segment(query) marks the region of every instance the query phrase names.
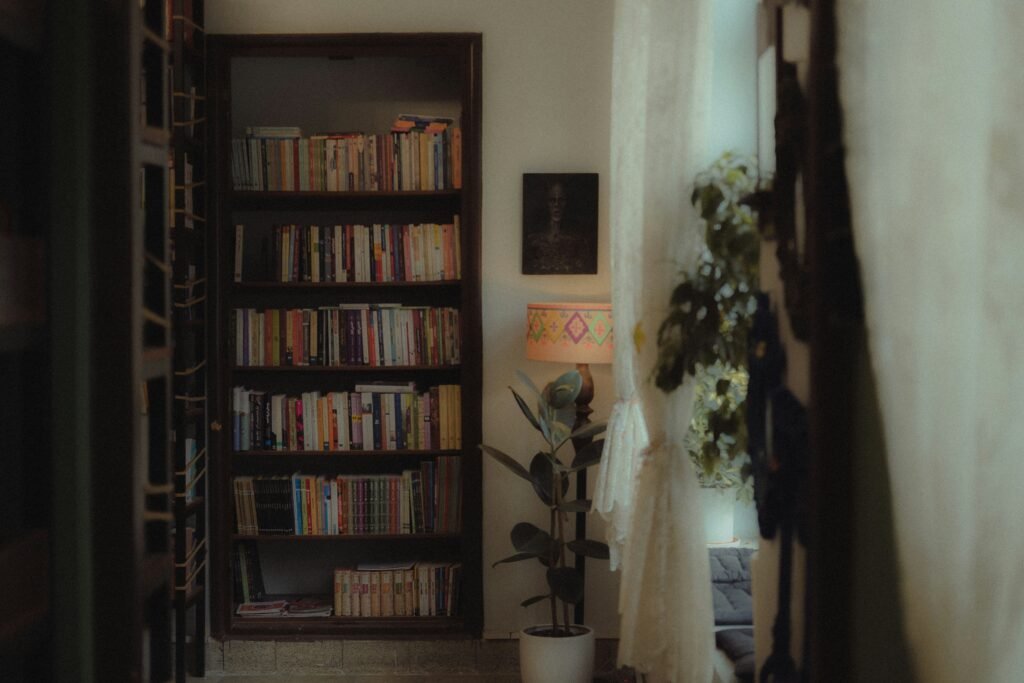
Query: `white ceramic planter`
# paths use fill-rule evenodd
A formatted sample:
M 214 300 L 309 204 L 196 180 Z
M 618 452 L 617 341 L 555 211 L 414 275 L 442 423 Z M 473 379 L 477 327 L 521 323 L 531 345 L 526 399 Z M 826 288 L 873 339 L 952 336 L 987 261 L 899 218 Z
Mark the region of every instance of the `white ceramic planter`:
M 585 626 L 576 625 L 569 627 L 574 630 L 574 635 L 563 637 L 556 637 L 533 635 L 531 631 L 544 631 L 550 628 L 548 624 L 523 629 L 519 635 L 520 670 L 523 683 L 591 683 L 594 671 L 595 641 L 593 629 Z

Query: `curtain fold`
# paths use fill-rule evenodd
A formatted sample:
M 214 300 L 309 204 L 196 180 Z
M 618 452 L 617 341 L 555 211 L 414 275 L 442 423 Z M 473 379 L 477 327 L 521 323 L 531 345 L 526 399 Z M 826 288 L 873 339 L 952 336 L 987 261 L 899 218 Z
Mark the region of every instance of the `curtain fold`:
M 621 0 L 616 3 L 613 48 L 611 199 L 612 300 L 617 336 L 614 376 L 618 399 L 609 422 L 604 455 L 596 481 L 594 508 L 607 520 L 613 567 L 622 570 L 620 609 L 622 617 L 618 662 L 646 672 L 650 681 L 711 681 L 714 644 L 709 570 L 696 475 L 681 444 L 692 406 L 692 382 L 668 397 L 653 386 L 657 328 L 666 313 L 669 294 L 680 272 L 692 265 L 699 242 L 698 219 L 689 201 L 690 187 L 702 161 L 710 87 L 711 0 Z
M 997 0 L 966 3 L 949 0 L 838 0 L 839 66 L 853 226 L 862 276 L 870 347 L 884 425 L 906 629 L 918 680 L 939 683 L 965 680 L 1018 682 L 1024 655 L 1024 508 L 1020 491 L 1024 476 L 1024 420 L 1019 419 L 1024 391 L 1024 343 L 1021 338 L 1024 283 L 1019 259 L 1024 252 L 1024 191 L 1024 3 Z

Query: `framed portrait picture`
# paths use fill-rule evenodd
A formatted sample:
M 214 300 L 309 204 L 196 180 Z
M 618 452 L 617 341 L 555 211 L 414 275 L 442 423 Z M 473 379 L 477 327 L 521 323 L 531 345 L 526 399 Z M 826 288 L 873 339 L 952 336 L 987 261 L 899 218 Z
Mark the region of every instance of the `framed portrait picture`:
M 523 213 L 522 274 L 597 274 L 598 219 L 598 173 L 525 173 L 523 177 Z

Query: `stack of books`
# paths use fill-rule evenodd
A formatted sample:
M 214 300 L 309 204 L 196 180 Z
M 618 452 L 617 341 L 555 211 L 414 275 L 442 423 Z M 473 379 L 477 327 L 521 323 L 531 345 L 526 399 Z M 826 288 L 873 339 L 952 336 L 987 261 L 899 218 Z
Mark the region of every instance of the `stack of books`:
M 246 602 L 238 605 L 236 612 L 237 616 L 248 617 L 274 618 L 278 617 L 287 618 L 331 617 L 332 613 L 332 605 L 328 600 L 316 597 L 306 597 L 289 600 L 282 599 L 256 602 Z

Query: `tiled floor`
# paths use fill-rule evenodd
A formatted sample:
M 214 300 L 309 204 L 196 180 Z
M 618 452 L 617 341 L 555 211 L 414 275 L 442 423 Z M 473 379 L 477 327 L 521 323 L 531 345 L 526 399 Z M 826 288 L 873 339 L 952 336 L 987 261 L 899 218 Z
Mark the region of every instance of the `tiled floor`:
M 261 641 L 232 639 L 221 642 L 210 640 L 205 648 L 207 677 L 188 680 L 197 683 L 324 683 L 331 680 L 346 683 L 519 683 L 518 641 L 511 639 L 459 640 L 361 640 Z M 621 679 L 601 674 L 615 670 L 616 640 L 598 639 L 596 643 L 595 680 L 608 681 Z

